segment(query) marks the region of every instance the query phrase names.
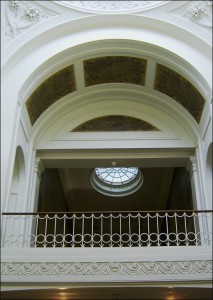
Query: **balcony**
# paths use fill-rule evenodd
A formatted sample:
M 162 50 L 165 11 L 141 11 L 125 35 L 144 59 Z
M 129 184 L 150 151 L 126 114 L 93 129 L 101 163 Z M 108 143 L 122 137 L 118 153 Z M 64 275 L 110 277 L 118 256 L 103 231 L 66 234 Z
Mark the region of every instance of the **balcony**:
M 59 212 L 55 213 L 51 212 L 27 213 L 3 213 L 2 216 L 3 225 L 2 246 L 8 248 L 73 248 L 104 248 L 108 247 L 112 248 L 151 247 L 169 247 L 173 246 L 177 247 L 200 246 L 209 246 L 212 242 L 212 211 L 198 211 L 192 210 L 182 211 L 173 211 L 147 211 L 139 212 L 135 211 L 127 212 L 83 212 L 67 213 Z
M 70 285 L 70 283 L 113 282 L 126 282 L 130 283 L 141 282 L 179 282 L 188 283 L 199 280 L 208 283 L 212 278 L 212 211 L 198 211 L 169 211 L 95 212 L 55 213 L 51 212 L 25 213 L 2 213 L 2 282 L 8 283 L 21 284 L 41 285 L 45 283 Z

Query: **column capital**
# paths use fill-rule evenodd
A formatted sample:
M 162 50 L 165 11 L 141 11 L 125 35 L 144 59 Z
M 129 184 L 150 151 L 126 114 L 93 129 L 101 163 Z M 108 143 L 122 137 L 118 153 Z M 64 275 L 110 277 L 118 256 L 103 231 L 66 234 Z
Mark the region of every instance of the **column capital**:
M 193 173 L 197 171 L 197 162 L 196 157 L 189 157 L 188 161 L 186 165 L 186 169 L 190 174 L 190 178 L 192 177 Z
M 44 171 L 44 167 L 42 161 L 40 157 L 36 157 L 35 159 L 34 166 L 34 174 L 35 172 L 38 176 L 40 180 L 41 176 L 41 175 Z

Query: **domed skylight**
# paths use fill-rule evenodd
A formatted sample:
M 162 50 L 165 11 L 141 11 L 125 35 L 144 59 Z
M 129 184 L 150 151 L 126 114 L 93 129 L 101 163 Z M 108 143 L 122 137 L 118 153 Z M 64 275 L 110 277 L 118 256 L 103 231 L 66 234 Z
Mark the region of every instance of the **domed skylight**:
M 141 171 L 139 168 L 135 167 L 123 168 L 116 167 L 112 168 L 95 168 L 91 175 L 91 183 L 94 188 L 99 192 L 105 195 L 117 197 L 124 196 L 131 194 L 138 190 L 141 186 L 143 182 L 143 176 Z

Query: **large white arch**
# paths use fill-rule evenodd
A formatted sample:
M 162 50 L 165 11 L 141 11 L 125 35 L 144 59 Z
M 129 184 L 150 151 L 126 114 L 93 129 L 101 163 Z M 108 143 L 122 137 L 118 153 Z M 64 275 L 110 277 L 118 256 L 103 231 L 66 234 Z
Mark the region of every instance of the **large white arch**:
M 27 136 L 31 151 L 35 145 L 35 140 L 36 132 L 45 130 L 45 122 L 42 121 L 32 128 L 29 122 L 24 105 L 27 98 L 38 84 L 59 69 L 67 65 L 68 61 L 78 61 L 80 58 L 97 55 L 101 53 L 107 52 L 112 54 L 122 50 L 125 53 L 154 57 L 172 67 L 189 78 L 205 97 L 207 104 L 199 128 L 192 120 L 191 125 L 192 130 L 190 135 L 199 137 L 199 133 L 204 130 L 210 116 L 211 80 L 211 46 L 207 38 L 206 33 L 198 37 L 199 30 L 192 33 L 170 21 L 166 22 L 162 20 L 149 17 L 144 17 L 132 15 L 102 15 L 96 16 L 83 17 L 80 22 L 76 20 L 67 21 L 52 25 L 37 36 L 33 35 L 25 43 L 15 47 L 4 58 L 2 71 L 2 93 L 4 96 L 2 103 L 2 110 L 4 113 L 2 116 L 2 132 L 8 132 L 7 136 L 4 140 L 2 152 L 3 162 L 2 167 L 2 171 L 6 175 L 2 178 L 3 184 L 3 198 L 8 196 L 9 189 L 8 174 L 11 174 L 11 167 L 9 157 L 14 155 L 15 147 L 11 145 L 14 140 L 14 127 L 17 122 L 16 111 L 18 102 L 20 106 L 22 123 Z M 185 127 L 190 123 L 183 111 L 183 119 L 185 119 Z M 14 82 L 13 89 L 7 88 L 10 86 L 10 82 Z M 7 99 L 10 99 L 10 107 L 8 105 Z M 51 116 L 52 107 L 48 110 Z M 6 118 L 9 114 L 10 119 Z M 30 172 L 30 166 L 27 171 Z
M 212 87 L 212 49 L 211 32 L 203 19 L 209 13 L 205 7 L 203 15 L 196 19 L 194 14 L 197 1 L 164 1 L 163 5 L 156 5 L 151 9 L 114 12 L 100 12 L 63 7 L 62 1 L 20 1 L 25 6 L 13 14 L 25 20 L 26 16 L 18 16 L 20 12 L 25 13 L 25 7 L 29 5 L 39 7 L 40 21 L 28 20 L 28 29 L 23 29 L 23 33 L 10 40 L 3 49 L 2 58 L 2 126 L 1 177 L 3 210 L 7 210 L 13 173 L 13 165 L 18 144 L 23 150 L 25 165 L 25 183 L 23 200 L 20 209 L 25 212 L 34 212 L 42 170 L 42 154 L 51 150 L 53 154 L 63 149 L 68 161 L 73 153 L 81 159 L 86 151 L 96 148 L 95 155 L 91 156 L 93 160 L 97 159 L 96 154 L 104 147 L 105 152 L 100 153 L 99 159 L 105 158 L 110 149 L 118 148 L 117 158 L 125 147 L 126 151 L 124 158 L 132 155 L 128 148 L 134 148 L 135 152 L 146 149 L 144 161 L 149 157 L 149 149 L 159 149 L 167 155 L 172 155 L 180 150 L 180 161 L 184 156 L 184 163 L 190 158 L 189 171 L 194 184 L 193 188 L 199 202 L 198 209 L 212 209 L 208 191 L 211 159 L 209 147 L 212 141 Z M 209 287 L 210 273 L 211 246 L 192 249 L 183 247 L 175 249 L 160 249 L 157 254 L 151 249 L 141 249 L 137 252 L 132 248 L 124 254 L 118 249 L 110 254 L 107 248 L 100 256 L 94 247 L 91 252 L 81 252 L 75 248 L 71 255 L 70 249 L 58 249 L 54 252 L 40 252 L 35 249 L 6 250 L 3 255 L 3 262 L 12 275 L 3 275 L 7 288 L 9 283 L 11 289 L 20 284 L 19 289 L 26 281 L 31 287 L 36 285 L 49 287 L 50 281 L 55 287 L 78 282 L 101 282 L 105 284 L 109 281 L 140 284 L 144 279 L 143 285 L 150 280 L 149 284 L 160 280 L 166 284 L 180 285 L 190 281 L 190 287 L 197 286 L 198 280 L 201 285 Z M 121 55 L 147 59 L 149 75 L 152 80 L 143 86 L 127 84 L 110 84 L 86 87 L 84 83 L 82 62 L 87 59 L 108 55 Z M 167 96 L 153 89 L 153 72 L 156 62 L 167 66 L 187 79 L 200 93 L 205 99 L 205 106 L 199 124 L 179 103 Z M 25 104 L 28 98 L 42 82 L 59 70 L 74 63 L 77 79 L 77 90 L 60 99 L 43 112 L 32 127 Z M 118 136 L 117 131 L 112 137 L 107 134 L 69 132 L 76 126 L 96 117 L 108 115 L 115 113 L 143 119 L 161 130 L 157 132 L 130 132 L 127 137 L 122 133 Z M 77 276 L 61 272 L 61 262 L 65 267 L 77 262 L 97 261 L 97 256 L 101 267 L 109 260 L 110 276 L 101 276 L 97 262 L 91 265 L 95 272 L 93 276 Z M 147 267 L 148 273 L 139 278 L 140 274 L 134 272 L 139 265 L 138 260 Z M 162 274 L 147 275 L 153 267 L 153 258 Z M 126 275 L 118 275 L 117 260 L 120 268 L 129 264 Z M 20 276 L 15 273 L 22 264 L 28 270 Z M 42 12 L 46 9 L 55 13 L 47 15 L 42 19 Z M 6 6 L 13 1 L 3 1 L 3 12 Z M 37 276 L 34 267 L 44 272 Z M 171 274 L 170 270 L 174 267 L 179 271 Z M 51 270 L 59 270 L 60 275 L 53 274 Z M 18 22 L 15 18 L 13 25 L 18 27 Z M 135 159 L 141 160 L 141 152 Z M 8 12 L 13 12 L 8 5 Z M 113 273 L 116 268 L 117 275 Z

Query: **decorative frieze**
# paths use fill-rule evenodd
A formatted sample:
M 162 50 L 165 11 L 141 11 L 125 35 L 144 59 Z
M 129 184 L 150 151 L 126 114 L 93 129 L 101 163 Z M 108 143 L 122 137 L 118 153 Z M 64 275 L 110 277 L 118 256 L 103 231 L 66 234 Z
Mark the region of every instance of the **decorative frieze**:
M 77 9 L 83 11 L 99 13 L 114 13 L 125 12 L 138 11 L 142 11 L 145 9 L 152 8 L 159 5 L 163 4 L 169 1 L 54 1 L 73 9 Z
M 96 263 L 90 262 L 79 263 L 65 262 L 61 263 L 47 262 L 7 262 L 1 264 L 1 275 L 18 275 L 16 276 L 25 275 L 29 276 L 34 275 L 39 275 L 45 276 L 59 275 L 57 276 L 65 275 L 69 276 L 74 275 L 78 276 L 87 275 L 91 276 L 96 275 L 108 276 L 109 275 L 150 275 L 150 280 L 153 275 L 166 274 L 185 274 L 212 273 L 212 262 L 210 261 L 159 261 L 153 262 L 147 261 L 149 262 L 100 262 Z

